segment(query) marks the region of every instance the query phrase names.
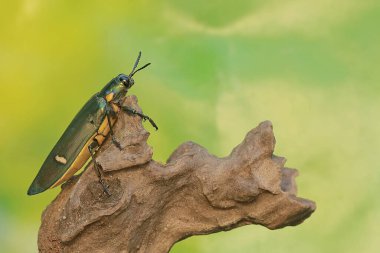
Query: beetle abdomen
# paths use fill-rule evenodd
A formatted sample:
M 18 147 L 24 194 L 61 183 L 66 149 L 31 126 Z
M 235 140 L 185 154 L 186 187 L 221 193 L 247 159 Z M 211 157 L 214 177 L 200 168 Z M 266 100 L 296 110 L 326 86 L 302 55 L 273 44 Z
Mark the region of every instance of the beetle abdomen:
M 40 193 L 53 186 L 56 186 L 58 181 L 63 182 L 65 181 L 59 180 L 66 175 L 73 174 L 82 167 L 89 157 L 89 152 L 87 151 L 87 147 L 97 133 L 97 131 L 106 118 L 105 110 L 106 102 L 104 99 L 94 95 L 83 107 L 78 113 L 63 134 L 46 159 L 36 177 L 32 183 L 28 191 L 29 195 Z

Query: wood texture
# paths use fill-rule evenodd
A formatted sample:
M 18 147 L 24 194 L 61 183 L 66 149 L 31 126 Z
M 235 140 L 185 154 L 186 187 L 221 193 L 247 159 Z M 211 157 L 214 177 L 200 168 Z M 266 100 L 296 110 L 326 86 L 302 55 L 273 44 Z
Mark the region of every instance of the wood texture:
M 149 134 L 144 128 L 138 116 L 121 114 L 115 126 L 116 135 L 124 150 L 120 150 L 108 139 L 97 154 L 97 160 L 105 172 L 105 179 L 110 187 L 111 197 L 104 194 L 91 163 L 81 176 L 76 176 L 63 185 L 61 193 L 57 197 L 44 211 L 38 239 L 38 244 L 40 252 L 156 252 L 160 253 L 167 252 L 178 241 L 193 235 L 208 234 L 250 224 L 259 224 L 271 229 L 298 225 L 311 215 L 316 207 L 314 202 L 296 196 L 297 191 L 294 179 L 298 170 L 284 168 L 285 158 L 273 155 L 275 140 L 271 122 L 267 121 L 248 132 L 241 144 L 234 148 L 229 156 L 220 158 L 208 153 L 206 149 L 194 142 L 187 142 L 179 146 L 172 154 L 165 165 L 152 160 L 152 148 L 146 144 Z M 139 110 L 136 97 L 130 95 L 124 103 Z

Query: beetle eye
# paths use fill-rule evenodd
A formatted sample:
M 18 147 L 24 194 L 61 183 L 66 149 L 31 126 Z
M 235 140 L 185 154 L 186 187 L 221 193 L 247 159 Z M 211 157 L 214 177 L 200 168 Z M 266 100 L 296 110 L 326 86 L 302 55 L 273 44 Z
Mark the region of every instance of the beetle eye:
M 122 82 L 125 86 L 128 82 L 127 79 L 124 77 L 122 77 L 119 79 L 121 83 Z

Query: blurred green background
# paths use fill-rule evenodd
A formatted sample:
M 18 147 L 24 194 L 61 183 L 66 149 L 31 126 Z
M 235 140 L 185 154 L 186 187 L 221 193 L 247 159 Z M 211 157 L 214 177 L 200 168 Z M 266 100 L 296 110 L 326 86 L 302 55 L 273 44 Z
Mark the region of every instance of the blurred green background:
M 45 158 L 72 118 L 89 97 L 120 72 L 129 73 L 139 50 L 143 51 L 142 63 L 152 62 L 152 66 L 135 76 L 136 84 L 130 92 L 137 95 L 144 111 L 155 119 L 161 130 L 156 132 L 146 125 L 151 132 L 150 143 L 155 150 L 154 158 L 164 162 L 175 147 L 187 140 L 194 140 L 219 156 L 224 156 L 243 139 L 245 133 L 267 118 L 273 122 L 277 141 L 276 154 L 288 158 L 287 166 L 298 168 L 301 176 L 297 179 L 299 195 L 316 201 L 318 209 L 303 225 L 274 231 L 258 226 L 250 226 L 207 236 L 192 237 L 175 245 L 171 253 L 201 252 L 379 252 L 380 216 L 380 163 L 379 156 L 380 132 L 380 70 L 380 1 L 328 0 L 253 1 L 249 0 L 222 1 L 178 0 L 156 1 L 62 1 L 25 0 L 21 1 L 2 1 L 0 9 L 0 92 L 1 96 L 0 145 L 0 252 L 37 252 L 36 240 L 41 212 L 58 193 L 59 188 L 28 198 L 26 191 Z

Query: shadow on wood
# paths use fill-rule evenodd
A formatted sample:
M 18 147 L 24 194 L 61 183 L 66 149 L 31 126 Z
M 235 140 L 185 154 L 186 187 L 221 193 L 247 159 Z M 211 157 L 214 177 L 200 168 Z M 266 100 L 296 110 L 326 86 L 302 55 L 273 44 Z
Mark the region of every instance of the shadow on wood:
M 275 229 L 299 224 L 311 215 L 316 207 L 314 202 L 297 197 L 295 179 L 298 172 L 294 169 L 284 168 L 285 158 L 273 155 L 275 140 L 271 123 L 267 121 L 248 132 L 241 144 L 234 148 L 229 156 L 221 158 L 209 154 L 206 149 L 195 143 L 189 142 L 180 145 L 172 154 L 165 165 L 152 161 L 152 149 L 146 143 L 149 133 L 144 129 L 138 116 L 121 114 L 115 128 L 116 136 L 123 147 L 121 151 L 108 139 L 97 154 L 97 161 L 105 171 L 105 178 L 110 187 L 111 197 L 104 194 L 91 163 L 81 175 L 73 178 L 63 185 L 61 192 L 43 213 L 38 241 L 39 251 L 47 252 L 168 252 L 174 243 L 192 235 L 207 234 L 251 224 L 259 224 L 271 229 Z M 136 96 L 129 96 L 124 104 L 138 108 Z

